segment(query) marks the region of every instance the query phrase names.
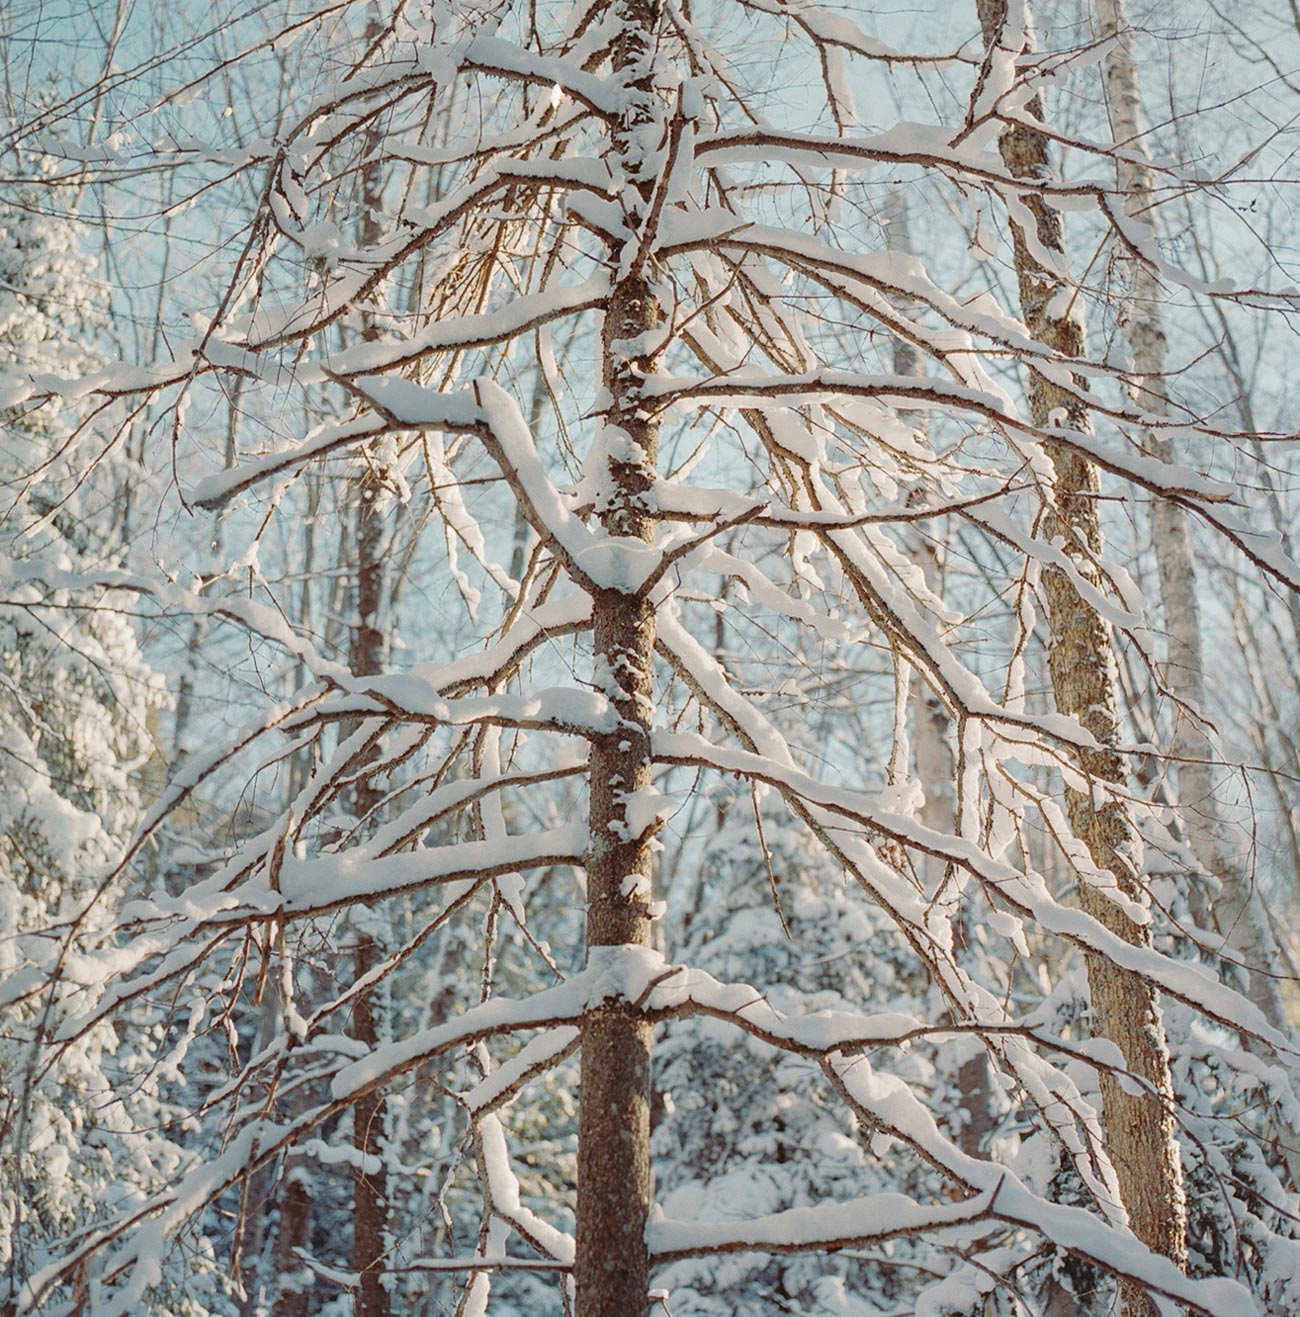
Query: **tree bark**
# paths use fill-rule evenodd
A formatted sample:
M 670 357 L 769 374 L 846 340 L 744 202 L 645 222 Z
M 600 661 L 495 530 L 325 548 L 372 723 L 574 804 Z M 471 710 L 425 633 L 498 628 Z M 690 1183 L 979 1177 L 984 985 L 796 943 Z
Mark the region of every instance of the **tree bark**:
M 1251 969 L 1247 992 L 1274 1028 L 1288 1028 L 1278 982 L 1262 970 L 1277 964 L 1278 954 L 1259 896 L 1246 874 L 1240 853 L 1233 855 L 1218 796 L 1222 775 L 1200 716 L 1205 700 L 1204 660 L 1194 554 L 1186 510 L 1170 501 L 1157 499 L 1150 508 L 1151 532 L 1157 561 L 1166 630 L 1165 683 L 1178 705 L 1170 748 L 1178 765 L 1179 811 L 1193 855 L 1203 871 L 1219 879 L 1222 893 L 1215 905 L 1216 921 L 1234 955 Z M 1113 40 L 1103 64 L 1112 137 L 1126 152 L 1116 158 L 1117 179 L 1128 214 L 1156 229 L 1159 215 L 1154 206 L 1154 181 L 1141 131 L 1140 87 L 1124 0 L 1096 0 L 1099 38 Z M 1160 286 L 1155 272 L 1124 251 L 1119 259 L 1130 284 L 1120 306 L 1120 324 L 1129 343 L 1137 381 L 1136 400 L 1145 412 L 1160 419 L 1168 416 L 1168 399 L 1163 382 L 1168 358 Z M 1170 439 L 1147 430 L 1142 435 L 1143 449 L 1164 462 L 1172 462 L 1175 456 Z
M 301 1157 L 291 1157 L 279 1198 L 279 1219 L 276 1239 L 273 1314 L 277 1317 L 308 1317 L 311 1311 L 313 1274 L 298 1254 L 299 1248 L 306 1248 L 310 1239 L 314 1202 L 309 1171 Z
M 353 1138 L 361 1157 L 353 1171 L 353 1214 L 352 1267 L 359 1277 L 352 1310 L 356 1317 L 388 1317 L 389 1293 L 383 1284 L 383 1266 L 387 1253 L 387 1203 L 389 1196 L 385 1166 L 385 1097 L 379 1088 L 358 1099 L 353 1109 Z M 368 474 L 361 478 L 357 501 L 357 625 L 353 632 L 349 665 L 356 677 L 373 676 L 383 670 L 383 634 L 378 625 L 383 593 L 383 518 L 378 509 L 378 478 Z M 372 1051 L 383 1039 L 382 994 L 372 991 L 357 994 L 352 1011 L 352 1035 Z M 359 981 L 381 962 L 384 952 L 365 918 L 361 920 L 353 957 L 353 973 Z M 382 796 L 366 777 L 353 788 L 353 806 L 358 820 L 370 817 Z
M 354 1317 L 388 1317 L 390 1304 L 383 1271 L 388 1251 L 388 1188 L 386 1174 L 386 1098 L 378 1087 L 357 1101 L 354 1107 L 354 1142 L 361 1156 L 354 1170 L 354 1224 L 352 1266 L 359 1279 L 353 1303 Z M 384 472 L 371 468 L 357 481 L 355 530 L 357 563 L 356 606 L 357 620 L 350 637 L 349 668 L 355 676 L 376 676 L 382 671 L 386 646 L 381 614 L 385 587 L 385 530 L 382 503 Z M 360 244 L 363 250 L 372 248 L 382 236 L 376 214 L 382 202 L 382 180 L 377 162 L 383 140 L 378 122 L 372 122 L 365 135 L 360 195 Z M 373 1051 L 380 1045 L 384 1035 L 383 994 L 372 990 L 357 995 L 351 1019 L 354 1037 Z M 369 918 L 364 914 L 358 925 L 354 961 L 355 979 L 361 979 L 382 962 L 384 949 L 376 938 Z M 362 777 L 353 789 L 354 814 L 359 822 L 373 815 L 382 795 L 368 777 Z M 377 8 L 371 8 L 363 38 L 368 49 L 379 39 L 383 28 Z M 379 336 L 373 316 L 365 311 L 362 320 L 362 337 L 371 341 Z
M 387 1186 L 385 1164 L 386 1101 L 382 1089 L 375 1089 L 356 1101 L 354 1108 L 354 1142 L 361 1157 L 354 1170 L 354 1226 L 352 1266 L 359 1278 L 352 1309 L 356 1317 L 388 1317 L 389 1297 L 382 1278 L 387 1250 Z M 358 482 L 356 513 L 357 586 L 356 595 L 358 621 L 351 635 L 349 666 L 355 676 L 377 675 L 382 669 L 385 646 L 380 621 L 385 572 L 383 516 L 378 506 L 381 475 L 368 473 Z M 352 1035 L 373 1051 L 383 1040 L 382 993 L 373 989 L 357 995 L 352 1010 Z M 367 910 L 356 923 L 353 974 L 358 981 L 383 961 L 383 946 L 375 937 Z M 353 810 L 358 821 L 368 818 L 378 806 L 382 793 L 365 777 L 353 786 Z
M 1123 1203 L 1136 1238 L 1182 1267 L 1186 1265 L 1185 1202 L 1175 1129 L 1172 1083 L 1157 990 L 1147 981 L 1097 954 L 1088 954 L 1087 963 L 1095 1032 L 1117 1044 L 1127 1069 L 1141 1080 L 1145 1091 L 1133 1094 L 1103 1070 L 1101 1083 L 1107 1143 Z M 1049 670 L 1057 709 L 1076 718 L 1097 742 L 1097 748 L 1078 751 L 1074 766 L 1098 792 L 1065 789 L 1067 811 L 1074 834 L 1084 842 L 1094 865 L 1112 877 L 1125 898 L 1146 906 L 1149 900 L 1138 865 L 1139 841 L 1125 805 L 1108 788 L 1125 785 L 1125 763 L 1118 752 L 1119 724 L 1111 634 L 1105 619 L 1083 598 L 1063 570 L 1047 567 L 1042 578 L 1049 614 Z M 1099 484 L 1095 467 L 1069 448 L 1048 444 L 1055 482 L 1043 531 L 1045 539 L 1061 543 L 1075 570 L 1089 583 L 1100 585 L 1101 536 L 1097 507 Z M 1011 225 L 1022 315 L 1036 340 L 1067 357 L 1084 355 L 1083 322 L 1061 307 L 1062 277 L 1035 260 L 1022 229 Z M 1010 123 L 1000 135 L 1000 151 L 1010 172 L 1021 179 L 1049 179 L 1051 172 L 1047 138 L 1022 123 Z M 1034 424 L 1046 429 L 1054 422 L 1079 432 L 1090 428 L 1086 407 L 1071 393 L 1036 374 L 1031 377 L 1030 400 Z M 1092 882 L 1079 875 L 1079 901 L 1087 913 L 1132 945 L 1149 945 L 1149 929 L 1133 920 Z M 1064 259 L 1062 218 L 1029 192 L 1021 199 L 1033 216 L 1039 248 Z M 1007 28 L 1006 0 L 979 0 L 978 7 L 987 45 L 993 51 Z M 1152 1317 L 1156 1307 L 1140 1285 L 1120 1287 L 1126 1317 Z M 1026 105 L 1027 116 L 1042 121 L 1043 103 L 1037 96 Z
M 358 1099 L 354 1107 L 354 1141 L 362 1159 L 354 1170 L 354 1231 L 352 1265 L 359 1278 L 353 1310 L 356 1317 L 385 1317 L 389 1310 L 388 1295 L 383 1285 L 383 1265 L 386 1252 L 387 1188 L 384 1164 L 385 1096 L 380 1088 Z M 384 576 L 382 516 L 376 507 L 377 480 L 367 475 L 359 484 L 356 522 L 358 567 L 357 596 L 359 622 L 353 633 L 349 669 L 357 676 L 376 675 L 382 670 L 383 637 L 377 626 Z M 373 989 L 357 995 L 352 1012 L 352 1035 L 373 1050 L 383 1041 L 382 995 Z M 352 968 L 357 981 L 383 961 L 383 949 L 364 915 L 357 929 Z M 381 793 L 365 778 L 353 787 L 353 809 L 358 820 L 368 817 L 378 804 Z
M 575 1280 L 578 1317 L 647 1317 L 649 1265 L 645 1234 L 650 1202 L 649 1138 L 651 1027 L 637 1007 L 614 997 L 588 1012 L 582 1027 Z M 594 682 L 607 693 L 619 715 L 619 729 L 592 739 L 590 766 L 590 851 L 587 869 L 587 943 L 589 963 L 610 948 L 650 948 L 651 835 L 634 831 L 628 810 L 629 795 L 651 787 L 652 668 L 656 629 L 652 604 L 635 593 L 603 588 L 593 599 Z M 596 511 L 606 533 L 653 542 L 655 526 L 643 499 L 655 477 L 659 427 L 640 407 L 640 380 L 658 365 L 645 340 L 664 318 L 637 253 L 617 249 L 611 254 L 613 267 L 626 271 L 613 288 L 606 309 L 602 346 L 603 381 L 610 401 L 601 443 L 606 464 L 605 505 Z M 661 14 L 661 0 L 617 0 L 613 76 L 627 88 L 624 112 L 614 131 L 615 177 L 621 168 L 630 185 L 631 233 L 640 233 L 653 186 L 640 153 L 658 115 L 652 79 L 653 45 Z

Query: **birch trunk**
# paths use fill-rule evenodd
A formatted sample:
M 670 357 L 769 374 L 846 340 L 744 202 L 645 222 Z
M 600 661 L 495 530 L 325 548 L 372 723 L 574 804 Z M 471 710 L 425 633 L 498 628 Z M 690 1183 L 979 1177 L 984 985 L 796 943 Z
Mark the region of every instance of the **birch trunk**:
M 910 735 L 916 775 L 924 795 L 919 818 L 926 827 L 945 834 L 952 832 L 957 814 L 954 781 L 954 757 L 950 742 L 950 720 L 942 702 L 931 687 L 922 683 L 916 700 L 911 701 Z M 942 557 L 939 545 L 915 526 L 904 531 L 904 546 L 909 558 L 919 567 L 927 589 L 938 597 L 942 584 Z M 887 250 L 907 255 L 913 254 L 906 202 L 898 192 L 889 193 L 884 206 Z M 917 347 L 899 335 L 892 341 L 892 366 L 896 376 L 920 376 L 923 372 Z M 927 892 L 933 892 L 943 876 L 944 866 L 928 855 L 921 862 L 921 873 Z M 903 412 L 899 417 L 917 430 L 926 431 L 927 419 L 925 411 Z M 904 309 L 915 309 L 909 303 L 903 302 Z M 911 497 L 916 498 L 921 492 L 917 487 Z
M 1155 500 L 1151 507 L 1151 532 L 1158 567 L 1167 639 L 1165 682 L 1178 707 L 1170 750 L 1178 764 L 1179 805 L 1190 846 L 1198 865 L 1221 882 L 1221 895 L 1215 905 L 1216 919 L 1231 951 L 1252 970 L 1247 993 L 1273 1026 L 1285 1031 L 1288 1026 L 1277 982 L 1267 971 L 1277 967 L 1279 957 L 1259 898 L 1230 842 L 1217 794 L 1222 784 L 1211 743 L 1199 718 L 1205 695 L 1203 652 L 1194 558 L 1186 510 L 1167 500 Z M 1140 87 L 1124 0 L 1095 0 L 1099 37 L 1113 40 L 1103 64 L 1112 137 L 1127 153 L 1116 158 L 1117 179 L 1128 213 L 1155 228 L 1154 181 L 1141 132 Z M 1152 416 L 1166 417 L 1169 406 L 1164 386 L 1167 352 L 1160 285 L 1153 270 L 1125 255 L 1121 258 L 1130 284 L 1121 306 L 1120 323 L 1130 346 L 1140 406 Z M 1163 461 L 1175 460 L 1171 440 L 1147 431 L 1142 436 L 1144 450 Z
M 921 681 L 917 697 L 911 700 L 910 738 L 916 776 L 923 791 L 920 819 L 924 826 L 943 835 L 952 833 L 956 823 L 955 763 L 951 743 L 951 721 L 941 699 L 929 685 Z M 996 1123 L 993 1105 L 993 1069 L 987 1050 L 981 1045 L 957 1068 L 956 1081 L 964 1116 L 956 1128 L 957 1145 L 970 1156 L 981 1156 Z M 941 594 L 943 565 L 940 547 L 916 526 L 903 532 L 907 556 L 920 568 L 926 588 L 937 596 Z M 884 212 L 887 250 L 912 256 L 913 252 L 906 201 L 901 193 L 891 191 L 885 199 Z M 900 376 L 923 374 L 918 348 L 897 334 L 892 343 L 893 372 Z M 934 897 L 945 877 L 945 865 L 928 855 L 920 861 L 920 875 L 928 898 Z M 927 428 L 926 412 L 901 412 L 900 418 L 920 431 Z M 963 946 L 969 941 L 968 915 L 958 918 L 956 934 Z
M 1149 982 L 1099 955 L 1086 957 L 1095 1031 L 1117 1044 L 1127 1069 L 1142 1080 L 1146 1091 L 1130 1093 L 1105 1071 L 1100 1075 L 1107 1144 L 1131 1227 L 1143 1244 L 1186 1267 L 1185 1202 L 1174 1122 L 1172 1082 L 1157 992 Z M 1057 710 L 1076 717 L 1095 739 L 1099 748 L 1077 752 L 1076 768 L 1099 792 L 1066 789 L 1066 807 L 1074 834 L 1085 843 L 1093 864 L 1110 876 L 1128 899 L 1145 904 L 1149 900 L 1137 864 L 1138 840 L 1126 807 L 1107 787 L 1123 787 L 1126 767 L 1117 749 L 1119 724 L 1111 634 L 1103 617 L 1081 597 L 1065 572 L 1047 567 L 1042 579 L 1049 612 L 1049 669 Z M 1098 477 L 1093 465 L 1068 448 L 1048 445 L 1055 480 L 1043 537 L 1061 543 L 1083 579 L 1100 585 L 1101 536 L 1097 509 Z M 1011 225 L 1022 314 L 1035 339 L 1067 357 L 1081 357 L 1085 348 L 1082 323 L 1059 310 L 1063 277 L 1038 263 L 1018 225 Z M 1047 137 L 1022 124 L 1009 124 L 1002 132 L 999 149 L 1010 172 L 1022 179 L 1051 177 Z M 1034 375 L 1029 389 L 1034 424 L 1045 429 L 1053 418 L 1078 432 L 1090 428 L 1086 408 L 1069 392 Z M 1150 933 L 1081 874 L 1078 885 L 1081 906 L 1096 919 L 1132 945 L 1147 945 Z M 1022 200 L 1034 218 L 1038 246 L 1064 263 L 1062 215 L 1028 192 Z M 1008 29 L 1006 0 L 978 0 L 980 18 L 990 51 L 1002 41 Z M 1149 1317 L 1157 1310 L 1143 1288 L 1124 1284 L 1120 1292 L 1126 1317 Z M 1027 116 L 1042 121 L 1043 103 L 1037 96 L 1026 106 Z M 1023 48 L 1018 40 L 1001 49 L 1014 58 Z
M 648 1317 L 649 1262 L 645 1237 L 650 1201 L 651 1026 L 637 1006 L 616 996 L 589 1011 L 582 1024 L 575 1279 L 578 1317 Z M 651 787 L 652 668 L 656 631 L 652 604 L 634 592 L 603 588 L 593 598 L 594 680 L 608 694 L 619 715 L 619 729 L 591 741 L 586 943 L 589 961 L 618 949 L 651 947 L 651 836 L 635 830 L 628 809 L 629 797 Z M 661 324 L 663 316 L 637 254 L 617 249 L 611 252 L 611 266 L 625 272 L 612 289 L 606 308 L 602 347 L 603 382 L 610 401 L 605 430 L 599 441 L 605 452 L 604 506 L 597 511 L 604 531 L 652 543 L 655 529 L 644 498 L 655 477 L 659 427 L 640 407 L 640 380 L 656 368 L 655 356 L 646 354 L 646 337 Z M 661 0 L 617 0 L 613 76 L 626 89 L 623 112 L 613 134 L 614 171 L 628 180 L 630 208 L 646 211 L 653 183 L 641 164 L 646 135 L 657 117 L 652 76 L 653 45 L 661 14 Z M 639 234 L 646 215 L 631 215 L 630 233 Z

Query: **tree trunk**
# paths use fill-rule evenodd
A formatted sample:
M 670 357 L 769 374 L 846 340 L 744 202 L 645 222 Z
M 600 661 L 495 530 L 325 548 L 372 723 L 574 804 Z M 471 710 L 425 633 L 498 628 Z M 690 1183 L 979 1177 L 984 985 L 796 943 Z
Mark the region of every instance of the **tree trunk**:
M 386 1317 L 389 1299 L 381 1278 L 386 1251 L 387 1190 L 384 1157 L 385 1098 L 380 1088 L 357 1100 L 354 1109 L 354 1139 L 363 1161 L 354 1170 L 354 1234 L 352 1264 L 359 1277 L 354 1306 L 355 1317 Z M 375 507 L 377 491 L 369 476 L 361 482 L 357 512 L 358 588 L 357 592 L 359 620 L 351 645 L 350 666 L 353 675 L 374 675 L 382 670 L 383 637 L 375 626 L 382 587 L 382 517 Z M 352 1035 L 373 1050 L 383 1041 L 381 994 L 374 989 L 357 995 L 352 1012 Z M 354 954 L 354 981 L 362 978 L 382 961 L 383 949 L 364 914 L 356 931 Z M 373 812 L 381 795 L 367 779 L 357 783 L 353 791 L 354 811 L 359 820 Z
M 352 1266 L 359 1278 L 353 1306 L 354 1317 L 389 1317 L 389 1294 L 383 1282 L 387 1254 L 386 1103 L 383 1090 L 378 1088 L 358 1100 L 354 1107 L 354 1142 L 361 1156 L 354 1170 L 354 1226 Z M 382 505 L 384 472 L 371 468 L 356 484 L 357 621 L 350 638 L 349 668 L 356 677 L 380 674 L 386 649 L 381 616 L 385 584 L 385 532 Z M 360 246 L 370 250 L 382 235 L 376 213 L 382 201 L 382 180 L 377 162 L 383 138 L 378 122 L 372 122 L 365 136 L 364 154 L 367 161 L 361 172 Z M 357 995 L 352 1013 L 353 1037 L 374 1051 L 383 1040 L 382 992 L 371 991 Z M 382 962 L 384 949 L 374 936 L 370 918 L 364 914 L 358 925 L 353 970 L 358 981 Z M 354 814 L 359 822 L 372 816 L 382 795 L 367 776 L 358 781 L 353 791 Z M 383 28 L 378 12 L 372 8 L 367 20 L 364 38 L 367 48 L 379 39 Z M 371 341 L 379 336 L 372 315 L 363 311 L 362 337 Z
M 274 1317 L 308 1317 L 311 1311 L 313 1274 L 298 1254 L 298 1249 L 307 1247 L 310 1237 L 314 1203 L 309 1170 L 304 1164 L 305 1158 L 291 1154 L 279 1199 L 279 1218 L 276 1242 L 273 1287 L 276 1296 L 272 1306 Z
M 1147 981 L 1097 954 L 1086 956 L 1095 1032 L 1117 1044 L 1127 1069 L 1142 1080 L 1147 1091 L 1132 1094 L 1104 1070 L 1101 1079 L 1107 1145 L 1132 1230 L 1145 1245 L 1186 1267 L 1185 1203 L 1175 1130 L 1172 1084 L 1157 990 Z M 1098 748 L 1076 752 L 1074 765 L 1088 781 L 1100 784 L 1097 794 L 1066 787 L 1067 810 L 1073 832 L 1085 845 L 1094 864 L 1113 878 L 1125 898 L 1146 905 L 1149 899 L 1138 866 L 1139 842 L 1125 805 L 1106 789 L 1125 785 L 1125 765 L 1117 749 L 1119 727 L 1110 627 L 1060 569 L 1044 568 L 1043 584 L 1049 612 L 1049 669 L 1057 710 L 1075 717 L 1098 742 Z M 1068 448 L 1048 444 L 1055 480 L 1043 538 L 1061 543 L 1082 578 L 1100 586 L 1101 537 L 1097 507 L 1098 479 L 1094 465 Z M 1011 225 L 1022 314 L 1035 339 L 1063 355 L 1080 358 L 1084 351 L 1083 323 L 1060 307 L 1061 276 L 1044 268 L 1031 253 L 1023 231 Z M 1040 180 L 1052 177 L 1046 137 L 1018 123 L 1003 129 L 999 147 L 1008 169 L 1017 177 Z M 1052 421 L 1079 432 L 1090 428 L 1086 408 L 1070 393 L 1033 374 L 1029 396 L 1035 425 L 1046 429 Z M 1150 933 L 1082 875 L 1078 884 L 1080 903 L 1092 917 L 1133 945 L 1148 945 Z M 1022 200 L 1035 219 L 1037 243 L 1048 252 L 1064 256 L 1062 216 L 1031 193 Z M 1005 0 L 979 0 L 980 19 L 991 51 L 1003 37 L 1007 16 Z M 1148 1317 L 1157 1310 L 1143 1288 L 1125 1284 L 1121 1296 L 1127 1317 Z M 1043 104 L 1037 96 L 1026 106 L 1028 116 L 1042 120 Z
M 353 1309 L 355 1317 L 387 1317 L 390 1302 L 382 1278 L 387 1249 L 387 1204 L 385 1120 L 386 1102 L 381 1088 L 358 1099 L 354 1107 L 354 1142 L 361 1157 L 354 1171 L 354 1227 L 352 1266 L 359 1278 Z M 378 507 L 380 475 L 367 473 L 358 483 L 356 515 L 357 599 L 358 621 L 351 638 L 349 664 L 354 676 L 376 675 L 383 669 L 384 639 L 379 625 L 385 569 L 383 516 Z M 383 1041 L 382 992 L 374 990 L 357 994 L 352 1011 L 352 1035 L 373 1051 Z M 356 937 L 353 964 L 355 980 L 359 980 L 383 960 L 383 945 L 375 938 L 369 911 L 361 911 L 362 917 L 354 922 Z M 366 819 L 377 807 L 382 795 L 366 777 L 353 787 L 353 810 L 358 821 Z
M 646 1317 L 649 1311 L 646 1229 L 650 1199 L 649 1121 L 651 1028 L 637 1007 L 616 997 L 588 1012 L 582 1027 L 575 1280 L 579 1317 Z M 589 963 L 609 948 L 650 947 L 651 836 L 635 832 L 628 810 L 629 795 L 651 787 L 652 668 L 656 629 L 653 608 L 646 598 L 612 589 L 598 591 L 593 602 L 594 681 L 607 692 L 619 714 L 619 730 L 592 739 L 590 767 L 590 856 L 587 869 L 587 942 Z M 640 379 L 657 367 L 643 337 L 662 323 L 662 313 L 637 255 L 615 250 L 611 265 L 627 271 L 610 293 L 603 333 L 603 381 L 611 401 L 600 443 L 606 455 L 605 504 L 597 513 L 607 533 L 652 542 L 655 526 L 643 500 L 655 477 L 659 427 L 639 408 Z M 654 180 L 639 157 L 656 116 L 652 71 L 653 44 L 661 13 L 660 0 L 617 0 L 614 75 L 628 90 L 623 114 L 614 132 L 615 177 L 621 168 L 645 212 Z M 630 216 L 629 231 L 639 233 L 644 214 Z
M 930 686 L 923 683 L 913 703 L 910 731 L 916 775 L 924 794 L 919 818 L 928 829 L 950 834 L 955 826 L 956 804 L 950 720 L 942 701 Z M 920 568 L 926 587 L 937 596 L 942 587 L 942 557 L 939 545 L 915 526 L 903 531 L 903 541 L 908 557 Z M 884 201 L 887 249 L 907 256 L 913 253 L 905 198 L 900 193 L 891 191 Z M 923 374 L 918 347 L 898 335 L 892 341 L 892 364 L 895 375 L 916 376 Z M 927 893 L 933 893 L 946 867 L 928 855 L 921 860 L 921 874 Z M 927 417 L 925 411 L 901 412 L 900 418 L 920 431 L 927 430 Z M 923 493 L 918 485 L 910 496 L 916 499 Z
M 956 825 L 955 761 L 951 743 L 951 720 L 938 694 L 922 680 L 916 698 L 911 700 L 910 736 L 915 773 L 923 792 L 920 819 L 925 828 L 951 835 Z M 956 1080 L 962 1114 L 957 1123 L 955 1135 L 957 1145 L 970 1156 L 981 1156 L 996 1125 L 992 1062 L 983 1044 L 957 1068 Z M 903 530 L 903 543 L 909 559 L 920 568 L 925 585 L 935 596 L 941 595 L 943 562 L 939 545 L 915 526 Z M 887 250 L 909 256 L 913 254 L 906 200 L 899 191 L 888 193 L 883 206 Z M 896 334 L 892 342 L 892 368 L 898 376 L 919 376 L 923 374 L 918 347 Z M 928 899 L 933 899 L 946 877 L 946 865 L 928 854 L 919 860 L 919 874 Z M 960 946 L 968 946 L 970 913 L 963 911 L 955 914 L 955 935 Z M 928 427 L 925 411 L 904 412 L 899 417 L 922 432 Z M 918 485 L 910 497 L 924 496 Z M 904 309 L 913 310 L 915 305 L 903 302 Z
M 1200 718 L 1205 698 L 1203 651 L 1194 555 L 1186 510 L 1170 501 L 1157 499 L 1151 506 L 1151 533 L 1158 566 L 1167 642 L 1164 681 L 1179 706 L 1170 748 L 1178 765 L 1179 809 L 1197 865 L 1220 880 L 1223 893 L 1215 905 L 1216 920 L 1235 956 L 1256 972 L 1277 965 L 1278 955 L 1260 899 L 1244 870 L 1243 857 L 1230 845 L 1217 793 L 1223 777 Z M 1154 182 L 1141 132 L 1140 87 L 1124 0 L 1096 0 L 1099 38 L 1113 40 L 1104 64 L 1108 111 L 1113 139 L 1127 154 L 1116 159 L 1117 179 L 1128 213 L 1155 229 Z M 1137 383 L 1136 399 L 1146 414 L 1167 417 L 1168 401 L 1163 381 L 1167 358 L 1160 286 L 1154 271 L 1125 252 L 1119 257 L 1130 284 L 1120 308 L 1120 323 L 1130 346 Z M 1267 973 L 1251 972 L 1247 994 L 1274 1027 L 1286 1031 L 1287 1022 L 1277 981 Z M 1143 450 L 1165 462 L 1174 460 L 1171 440 L 1147 430 L 1142 436 Z

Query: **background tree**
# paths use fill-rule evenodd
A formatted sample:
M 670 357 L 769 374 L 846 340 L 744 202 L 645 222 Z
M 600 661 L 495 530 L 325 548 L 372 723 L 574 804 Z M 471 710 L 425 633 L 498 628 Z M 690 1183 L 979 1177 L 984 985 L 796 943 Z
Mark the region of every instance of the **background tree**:
M 87 1217 L 101 1211 L 126 1212 L 185 1165 L 185 1153 L 172 1139 L 150 1012 L 113 1024 L 106 1021 L 51 1047 L 65 1021 L 92 1011 L 103 984 L 55 930 L 75 928 L 84 945 L 113 949 L 115 910 L 97 897 L 96 877 L 117 862 L 141 811 L 141 785 L 155 755 L 154 726 L 164 699 L 159 679 L 141 653 L 129 596 L 73 588 L 66 578 L 115 557 L 103 506 L 117 472 L 85 470 L 65 434 L 85 413 L 19 406 L 0 411 L 0 475 L 5 493 L 4 567 L 6 588 L 0 619 L 0 948 L 6 1026 L 0 1040 L 0 1148 L 4 1190 L 0 1195 L 0 1258 L 7 1301 Z M 28 166 L 24 186 L 0 207 L 0 361 L 29 370 L 75 373 L 94 369 L 89 346 L 99 319 L 73 226 L 45 209 L 41 168 Z M 202 1249 L 164 1278 L 177 1312 L 202 1313 L 213 1286 Z

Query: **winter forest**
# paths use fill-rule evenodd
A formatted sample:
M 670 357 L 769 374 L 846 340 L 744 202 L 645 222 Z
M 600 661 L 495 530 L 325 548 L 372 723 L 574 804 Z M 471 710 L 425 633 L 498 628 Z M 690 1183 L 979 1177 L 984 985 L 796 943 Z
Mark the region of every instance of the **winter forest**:
M 1300 1313 L 1300 14 L 1293 0 L 234 0 L 11 0 L 0 8 L 0 1314 L 9 1317 L 1231 1317 Z

